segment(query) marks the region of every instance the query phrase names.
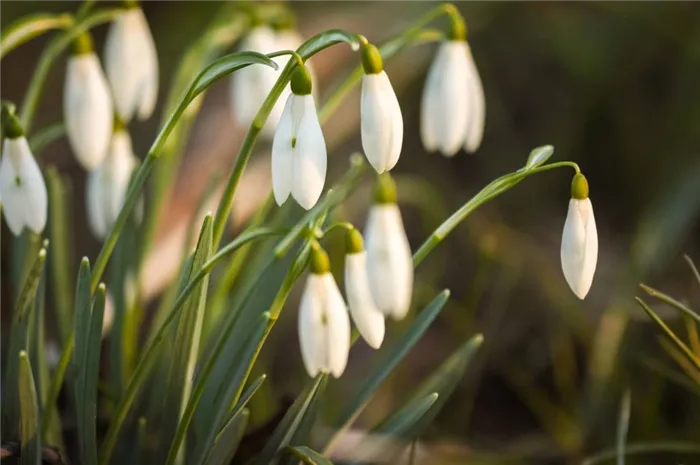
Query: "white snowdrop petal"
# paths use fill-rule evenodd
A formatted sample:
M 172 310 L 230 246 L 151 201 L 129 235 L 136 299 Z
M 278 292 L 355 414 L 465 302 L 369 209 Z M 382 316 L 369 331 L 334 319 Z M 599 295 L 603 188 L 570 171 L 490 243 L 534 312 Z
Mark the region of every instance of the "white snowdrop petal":
M 141 25 L 142 42 L 144 49 L 144 70 L 143 83 L 140 98 L 140 104 L 138 108 L 138 115 L 139 119 L 143 120 L 151 116 L 155 108 L 157 100 L 159 84 L 159 68 L 157 52 L 152 34 L 142 10 L 138 9 Z
M 329 272 L 321 276 L 323 280 L 325 289 L 325 307 L 327 343 L 327 356 L 328 364 L 326 368 L 335 378 L 339 378 L 343 373 L 347 364 L 350 346 L 350 327 L 348 314 L 346 306 L 339 289 L 333 277 Z
M 379 174 L 394 167 L 399 158 L 403 136 L 403 123 L 397 98 L 386 73 L 383 71 L 376 74 L 363 75 L 361 105 L 361 130 L 363 149 L 370 163 Z
M 485 122 L 485 98 L 482 83 L 470 49 L 467 43 L 466 49 L 467 57 L 467 79 L 466 83 L 469 95 L 469 105 L 470 113 L 468 117 L 468 124 L 465 139 L 464 149 L 469 153 L 474 153 L 479 147 L 483 138 Z
M 72 148 L 78 160 L 85 169 L 90 170 L 95 169 L 104 159 L 111 138 L 113 121 L 113 114 L 112 99 L 105 76 L 102 70 L 97 56 L 93 52 L 71 56 L 68 61 L 64 95 L 64 117 L 67 135 Z
M 88 224 L 94 236 L 101 239 L 105 237 L 107 232 L 107 227 L 105 215 L 106 211 L 103 207 L 104 203 L 102 184 L 102 170 L 100 166 L 96 169 L 88 173 L 86 183 L 86 207 Z
M 404 229 L 400 212 L 396 204 L 378 204 L 371 208 L 365 231 L 368 271 L 371 292 L 375 302 L 381 312 L 398 320 L 402 319 L 409 310 L 413 286 L 413 270 L 411 250 Z
M 389 150 L 389 155 L 387 161 L 386 170 L 391 170 L 398 162 L 401 153 L 403 141 L 403 134 L 404 130 L 402 113 L 398 99 L 388 78 L 383 83 L 387 89 L 385 93 L 386 104 L 389 109 L 392 128 L 392 133 L 391 144 Z
M 324 331 L 322 323 L 323 315 L 323 282 L 321 277 L 312 274 L 308 278 L 302 297 L 300 305 L 298 325 L 299 337 L 302 357 L 304 365 L 309 376 L 314 377 L 324 368 Z
M 5 138 L 3 149 L 3 156 L 0 168 L 0 198 L 2 198 L 4 215 L 10 229 L 14 235 L 19 235 L 24 227 L 26 227 L 39 235 L 46 226 L 48 201 L 45 181 L 38 165 L 32 154 L 26 138 L 20 137 L 15 139 Z
M 303 112 L 296 135 L 296 146 L 294 150 L 292 196 L 304 209 L 308 210 L 314 206 L 322 193 L 325 182 L 327 165 L 327 155 L 325 141 L 317 115 L 314 101 L 311 95 L 294 96 L 293 99 L 300 99 L 303 103 Z M 292 118 L 293 124 L 296 119 Z
M 590 289 L 597 263 L 598 247 L 598 239 L 592 205 L 589 199 L 579 200 L 571 198 L 562 236 L 561 253 L 562 269 L 566 280 L 572 290 L 580 299 L 584 299 Z
M 374 302 L 370 291 L 367 270 L 367 261 L 366 252 L 348 254 L 345 258 L 345 286 L 349 309 L 353 320 L 360 334 L 370 347 L 377 349 L 381 346 L 385 333 L 385 324 L 384 315 L 379 310 Z
M 292 145 L 293 134 L 292 133 L 292 96 L 290 95 L 286 102 L 284 112 L 276 131 L 273 140 L 271 160 L 272 179 L 273 191 L 276 203 L 280 206 L 285 202 L 291 193 L 293 176 L 292 174 L 294 151 Z

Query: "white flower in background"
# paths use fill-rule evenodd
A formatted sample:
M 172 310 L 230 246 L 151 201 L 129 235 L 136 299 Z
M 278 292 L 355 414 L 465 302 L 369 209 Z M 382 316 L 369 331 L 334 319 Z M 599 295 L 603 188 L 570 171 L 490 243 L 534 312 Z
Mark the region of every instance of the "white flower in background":
M 39 167 L 35 160 L 19 122 L 15 115 L 8 112 L 5 116 L 3 149 L 0 164 L 0 195 L 4 216 L 10 230 L 15 236 L 19 236 L 25 227 L 37 234 L 41 234 L 45 227 L 47 219 L 47 209 L 48 205 L 46 184 Z
M 427 151 L 440 151 L 445 156 L 454 156 L 462 146 L 468 153 L 473 153 L 479 148 L 483 136 L 485 120 L 485 100 L 481 80 L 466 39 L 464 24 L 453 24 L 451 38 L 440 45 L 436 56 L 429 70 L 422 97 L 421 110 L 421 138 Z
M 94 235 L 99 238 L 104 238 L 116 219 L 123 205 L 131 176 L 139 161 L 134 154 L 130 137 L 124 128 L 117 128 L 114 133 L 111 144 L 104 162 L 96 169 L 88 173 L 86 192 L 88 222 Z
M 115 312 L 114 307 L 114 300 L 109 292 L 106 292 L 105 297 L 105 305 L 103 315 L 102 328 L 101 335 L 103 339 L 108 336 L 112 328 L 114 321 Z
M 350 323 L 345 303 L 330 270 L 329 260 L 326 252 L 319 248 L 312 251 L 311 270 L 301 299 L 298 324 L 299 336 L 302 356 L 305 367 L 310 377 L 315 377 L 319 372 L 330 373 L 336 378 L 340 377 L 344 371 L 346 366 L 350 347 Z
M 403 121 L 400 107 L 395 93 L 383 66 L 381 55 L 374 45 L 365 43 L 362 50 L 362 60 L 364 71 L 362 82 L 361 109 L 361 135 L 363 149 L 368 160 L 374 169 L 380 174 L 393 168 L 398 161 L 401 152 L 403 137 Z
M 233 113 L 236 120 L 243 126 L 249 126 L 254 119 L 285 66 L 291 58 L 286 55 L 273 58 L 279 67 L 278 71 L 268 66 L 249 66 L 234 73 L 231 78 L 231 92 Z M 277 32 L 267 26 L 258 26 L 242 41 L 239 49 L 243 51 L 254 51 L 266 54 L 282 50 L 296 50 L 303 42 L 301 35 L 295 29 L 286 29 Z M 269 115 L 261 134 L 266 137 L 272 137 L 281 118 L 287 100 L 291 92 L 289 84 L 281 94 Z M 313 78 L 313 72 L 310 68 L 309 71 Z
M 129 122 L 136 113 L 139 119 L 146 119 L 151 115 L 155 107 L 158 92 L 159 70 L 158 59 L 154 40 L 142 9 L 139 5 L 134 5 L 117 17 L 108 30 L 105 45 L 105 70 L 114 98 L 115 109 L 122 121 Z
M 591 287 L 597 263 L 598 251 L 598 239 L 593 209 L 588 194 L 588 184 L 586 178 L 578 172 L 574 177 L 571 189 L 572 197 L 569 203 L 568 211 L 562 235 L 561 252 L 562 269 L 566 280 L 575 295 L 580 299 L 584 299 Z
M 403 319 L 409 310 L 413 287 L 413 267 L 411 249 L 404 228 L 400 211 L 396 203 L 396 188 L 390 176 L 386 173 L 378 177 L 378 185 L 375 195 L 375 202 L 370 210 L 364 233 L 367 253 L 367 267 L 371 292 L 377 306 L 382 313 L 397 320 Z
M 112 136 L 113 116 L 112 99 L 107 81 L 100 65 L 99 60 L 93 49 L 92 40 L 88 33 L 83 33 L 76 41 L 73 54 L 68 59 L 64 93 L 64 119 L 68 139 L 77 159 L 86 170 L 94 170 L 104 159 Z
M 291 85 L 292 91 L 287 100 L 282 117 L 275 133 L 273 141 L 271 162 L 273 191 L 277 204 L 282 205 L 290 195 L 305 209 L 310 209 L 316 204 L 323 190 L 326 175 L 327 155 L 325 142 L 316 110 L 314 99 L 311 94 L 312 80 L 306 67 L 298 67 L 293 75 Z
M 362 234 L 357 229 L 351 229 L 346 236 L 345 281 L 346 294 L 351 316 L 360 334 L 370 347 L 377 349 L 381 346 L 385 333 L 385 316 L 377 307 L 371 294 L 367 269 L 367 255 L 364 249 Z

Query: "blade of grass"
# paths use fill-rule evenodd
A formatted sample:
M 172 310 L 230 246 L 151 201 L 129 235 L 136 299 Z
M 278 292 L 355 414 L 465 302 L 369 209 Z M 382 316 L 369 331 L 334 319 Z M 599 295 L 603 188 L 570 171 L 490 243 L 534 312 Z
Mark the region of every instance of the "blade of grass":
M 244 434 L 248 423 L 250 414 L 248 409 L 243 409 L 230 419 L 225 425 L 217 437 L 212 447 L 211 451 L 205 465 L 228 465 L 232 460 Z
M 65 29 L 69 27 L 73 24 L 73 18 L 68 14 L 60 14 L 38 13 L 22 17 L 15 21 L 4 29 L 0 35 L 0 58 L 4 57 L 11 51 L 32 39 L 55 29 Z
M 658 337 L 658 341 L 660 345 L 685 373 L 688 377 L 700 386 L 700 371 L 677 347 L 669 338 L 660 335 Z
M 12 391 L 18 391 L 20 418 L 21 455 L 20 462 L 21 465 L 38 465 L 41 461 L 41 440 L 39 436 L 39 409 L 37 397 L 32 371 L 27 353 L 23 350 L 18 353 L 18 383 L 17 388 Z
M 667 295 L 653 288 L 644 284 L 640 284 L 640 287 L 651 296 L 656 298 L 669 305 L 670 305 L 679 310 L 684 314 L 696 321 L 694 322 L 700 323 L 700 314 L 696 313 L 688 307 L 684 305 L 678 301 Z
M 307 465 L 332 465 L 334 463 L 319 453 L 305 446 L 294 446 L 296 447 L 287 446 L 284 451 L 290 455 L 301 461 Z
M 700 273 L 692 260 L 689 255 L 684 255 L 684 258 L 688 264 L 695 278 L 699 285 L 700 285 Z
M 624 393 L 622 398 L 619 415 L 617 431 L 617 465 L 625 465 L 625 451 L 629 427 L 631 408 L 631 394 L 628 388 Z

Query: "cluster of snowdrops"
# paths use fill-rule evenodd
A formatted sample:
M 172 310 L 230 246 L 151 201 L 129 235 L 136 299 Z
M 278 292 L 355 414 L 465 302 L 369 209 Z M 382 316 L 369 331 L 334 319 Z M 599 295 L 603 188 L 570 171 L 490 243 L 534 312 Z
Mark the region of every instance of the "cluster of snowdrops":
M 363 71 L 361 101 L 361 140 L 365 156 L 378 175 L 374 198 L 363 233 L 346 223 L 345 299 L 330 272 L 329 256 L 316 241 L 313 245 L 309 275 L 301 301 L 298 326 L 302 357 L 309 376 L 324 372 L 339 378 L 345 368 L 351 343 L 350 316 L 361 335 L 372 348 L 380 347 L 384 338 L 386 317 L 401 320 L 409 310 L 413 287 L 413 267 L 411 250 L 396 201 L 396 188 L 389 173 L 400 159 L 404 129 L 400 105 L 378 49 L 362 36 L 358 36 Z M 104 238 L 120 213 L 133 171 L 138 165 L 138 158 L 134 155 L 126 125 L 135 117 L 148 118 L 155 107 L 158 88 L 158 61 L 154 41 L 141 8 L 134 4 L 113 22 L 107 34 L 104 56 L 104 72 L 87 31 L 78 36 L 67 64 L 64 98 L 64 121 L 68 140 L 78 162 L 88 171 L 86 206 L 90 228 L 98 238 Z M 291 198 L 307 211 L 316 204 L 324 190 L 327 164 L 326 144 L 316 110 L 313 70 L 296 55 L 275 57 L 281 69 L 288 60 L 300 60 L 288 85 L 271 112 L 261 134 L 272 137 L 271 174 L 274 197 L 279 206 Z M 453 14 L 450 28 L 429 70 L 422 98 L 420 133 L 425 148 L 451 157 L 462 149 L 474 153 L 481 144 L 485 120 L 485 100 L 481 81 L 466 38 L 466 29 L 460 16 Z M 47 215 L 47 192 L 42 173 L 31 152 L 20 121 L 8 106 L 3 114 L 4 143 L 0 171 L 0 199 L 7 224 L 15 236 L 26 228 L 39 235 L 44 231 Z M 561 262 L 565 279 L 575 294 L 582 300 L 590 289 L 597 261 L 598 248 L 596 228 L 586 178 L 578 171 L 572 182 L 572 194 L 561 242 Z M 270 66 L 252 65 L 235 73 L 231 78 L 232 109 L 239 123 L 250 125 L 280 75 Z M 303 39 L 294 29 L 276 30 L 259 25 L 243 40 L 240 48 L 264 53 L 297 49 Z

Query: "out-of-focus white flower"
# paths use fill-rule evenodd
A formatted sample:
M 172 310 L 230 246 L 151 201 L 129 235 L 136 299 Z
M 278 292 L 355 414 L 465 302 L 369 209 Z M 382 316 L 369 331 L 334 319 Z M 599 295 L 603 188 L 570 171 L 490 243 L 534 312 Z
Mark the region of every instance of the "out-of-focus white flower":
M 113 119 L 112 99 L 107 80 L 101 67 L 97 56 L 94 52 L 91 39 L 88 33 L 83 33 L 76 41 L 74 52 L 68 59 L 64 93 L 64 119 L 68 139 L 77 159 L 85 169 L 92 170 L 102 163 L 106 154 L 112 133 Z
M 105 70 L 113 93 L 116 110 L 122 121 L 129 122 L 136 113 L 139 119 L 146 119 L 151 115 L 155 107 L 158 92 L 159 70 L 158 59 L 154 40 L 142 9 L 138 6 L 132 6 L 114 20 L 108 31 L 105 44 Z
M 468 44 L 464 39 L 456 39 L 443 42 L 439 47 L 437 54 L 429 70 L 422 97 L 421 126 L 421 137 L 426 150 L 440 152 L 446 156 L 454 156 L 462 146 L 469 153 L 475 152 L 481 144 L 485 121 L 485 100 L 482 84 Z
M 45 227 L 47 219 L 47 209 L 48 205 L 46 185 L 40 169 L 34 158 L 19 122 L 14 114 L 7 114 L 4 126 L 4 136 L 2 158 L 0 165 L 0 195 L 4 216 L 10 230 L 15 236 L 19 236 L 25 227 L 37 234 L 41 234 Z
M 243 126 L 250 126 L 262 105 L 290 58 L 289 56 L 280 56 L 272 59 L 279 65 L 278 71 L 268 66 L 249 66 L 234 73 L 231 78 L 231 92 L 233 113 L 236 120 Z M 295 29 L 285 29 L 281 31 L 275 31 L 267 26 L 257 26 L 241 41 L 240 50 L 245 51 L 254 51 L 266 54 L 282 50 L 296 50 L 303 42 L 301 35 Z M 281 94 L 268 117 L 267 121 L 260 134 L 266 137 L 272 137 L 281 118 L 287 100 L 291 92 L 288 84 Z M 313 72 L 309 69 L 312 76 Z
M 114 321 L 114 300 L 111 295 L 108 291 L 105 295 L 105 304 L 102 323 L 102 333 L 101 333 L 103 340 L 109 333 L 113 325 Z
M 103 163 L 95 170 L 88 173 L 86 193 L 88 223 L 94 235 L 99 238 L 104 238 L 117 217 L 123 205 L 131 176 L 139 161 L 134 154 L 130 137 L 124 128 L 117 128 L 114 133 L 108 153 Z
M 387 172 L 379 177 L 375 197 L 375 203 L 370 210 L 364 233 L 367 253 L 367 265 L 370 287 L 374 301 L 381 312 L 397 320 L 404 319 L 410 307 L 413 287 L 413 267 L 411 249 L 404 228 L 400 211 L 396 203 L 395 185 Z
M 363 67 L 365 73 L 362 80 L 361 111 L 361 135 L 363 149 L 368 160 L 374 169 L 379 173 L 391 170 L 397 163 L 401 152 L 403 137 L 403 123 L 401 111 L 395 92 L 383 67 L 381 55 L 374 45 L 367 43 L 363 45 L 362 56 Z
M 292 92 L 288 98 L 273 140 L 271 161 L 273 192 L 278 205 L 282 205 L 290 195 L 304 208 L 308 210 L 315 205 L 323 190 L 326 175 L 327 155 L 325 141 L 317 115 L 314 99 L 311 93 L 311 76 L 305 68 L 297 68 L 292 79 Z
M 562 235 L 561 252 L 562 269 L 566 280 L 575 295 L 580 299 L 584 299 L 591 287 L 597 263 L 598 251 L 598 239 L 593 209 L 588 194 L 588 184 L 586 178 L 579 173 L 574 176 L 572 183 L 572 197 L 569 203 L 568 211 Z
M 302 357 L 306 370 L 311 377 L 315 377 L 319 372 L 332 374 L 336 378 L 340 377 L 344 371 L 346 366 L 350 347 L 350 326 L 346 305 L 331 273 L 328 255 L 321 249 L 312 250 L 311 269 L 302 297 L 300 305 L 298 327 Z
M 345 284 L 346 294 L 351 316 L 360 334 L 370 347 L 377 349 L 381 346 L 385 333 L 385 318 L 383 313 L 379 310 L 374 302 L 370 289 L 367 268 L 367 255 L 365 251 L 362 236 L 358 230 L 353 229 L 348 232 L 346 239 L 345 274 Z

